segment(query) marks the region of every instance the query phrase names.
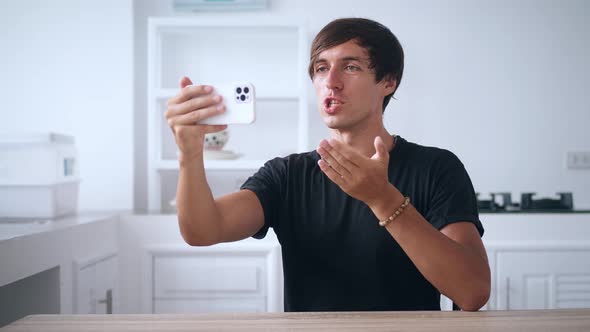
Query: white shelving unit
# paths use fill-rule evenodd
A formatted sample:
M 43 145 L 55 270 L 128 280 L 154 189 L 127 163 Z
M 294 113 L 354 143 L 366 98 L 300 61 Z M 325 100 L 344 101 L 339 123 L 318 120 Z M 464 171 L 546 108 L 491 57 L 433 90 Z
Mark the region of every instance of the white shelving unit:
M 164 178 L 170 182 L 170 176 L 163 177 L 162 174 L 178 171 L 178 165 L 174 138 L 164 118 L 167 100 L 179 92 L 178 82 L 182 76 L 189 76 L 194 84 L 210 84 L 230 82 L 251 82 L 256 86 L 257 107 L 256 122 L 251 125 L 229 126 L 230 138 L 225 148 L 241 155 L 237 160 L 206 160 L 205 165 L 207 172 L 234 170 L 253 173 L 270 158 L 308 150 L 308 98 L 305 84 L 307 77 L 308 47 L 307 34 L 303 22 L 290 19 L 261 17 L 245 20 L 193 17 L 153 17 L 148 20 L 148 169 L 149 212 L 160 213 L 171 197 L 165 197 L 162 190 Z

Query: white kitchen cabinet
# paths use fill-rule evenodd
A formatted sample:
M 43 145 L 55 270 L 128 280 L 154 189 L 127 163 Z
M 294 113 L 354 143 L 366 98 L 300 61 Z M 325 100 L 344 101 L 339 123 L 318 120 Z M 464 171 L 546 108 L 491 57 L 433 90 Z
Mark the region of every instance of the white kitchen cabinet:
M 563 244 L 533 244 L 521 246 L 506 246 L 502 248 L 492 248 L 488 251 L 494 255 L 494 273 L 492 278 L 494 285 L 495 309 L 502 310 L 555 309 L 574 308 L 590 308 L 590 245 L 569 245 Z
M 176 217 L 169 215 L 153 216 L 130 216 L 123 219 L 126 233 L 123 237 L 131 247 L 123 247 L 125 252 L 135 252 L 135 248 L 146 257 L 142 268 L 128 272 L 127 278 L 134 281 L 143 278 L 140 303 L 144 313 L 166 313 L 264 311 L 281 311 L 283 307 L 282 265 L 279 244 L 271 230 L 264 240 L 249 239 L 207 247 L 190 247 L 185 244 L 179 234 Z M 587 237 L 590 232 L 590 214 L 482 214 L 481 219 L 485 229 L 484 243 L 486 247 L 492 274 L 492 289 L 490 300 L 482 310 L 583 307 L 589 307 L 590 279 L 590 241 Z M 138 255 L 133 255 L 121 266 L 132 267 Z M 451 303 L 442 299 L 442 309 L 451 310 Z M 142 239 L 134 245 L 131 239 Z
M 179 92 L 179 81 L 182 76 L 189 76 L 195 84 L 206 84 L 251 82 L 256 88 L 256 121 L 250 125 L 229 125 L 229 143 L 223 148 L 241 156 L 234 160 L 206 160 L 205 166 L 209 174 L 218 170 L 229 171 L 236 170 L 250 175 L 268 159 L 308 150 L 309 106 L 306 87 L 308 47 L 306 30 L 301 21 L 260 16 L 247 21 L 228 18 L 181 17 L 148 18 L 148 179 L 149 211 L 159 213 L 173 213 L 175 209 L 169 205 L 174 198 L 176 182 L 175 175 L 178 171 L 177 148 L 172 134 L 164 117 L 167 100 Z
M 117 270 L 107 267 L 93 271 L 84 267 L 93 261 L 117 265 L 120 270 L 113 293 L 113 312 L 129 313 L 176 312 L 196 312 L 281 311 L 283 307 L 283 288 L 280 246 L 271 230 L 264 240 L 251 239 L 207 247 L 191 247 L 185 244 L 179 232 L 175 215 L 89 215 L 68 218 L 43 225 L 33 225 L 27 233 L 18 226 L 16 230 L 10 225 L 0 225 L 0 266 L 9 268 L 0 269 L 0 286 L 4 286 L 46 270 L 58 267 L 59 281 L 54 283 L 59 297 L 60 312 L 65 314 L 94 312 L 89 298 L 91 293 L 85 299 L 81 290 L 94 287 L 96 300 L 104 299 L 108 286 L 101 286 L 100 282 L 112 283 L 108 271 Z M 486 231 L 484 239 L 492 272 L 492 293 L 485 310 L 547 308 L 589 307 L 590 281 L 590 214 L 482 214 L 481 218 Z M 97 302 L 95 312 L 106 311 L 106 305 L 101 309 Z M 117 253 L 115 259 L 104 259 Z
M 561 308 L 590 308 L 590 241 L 587 236 L 590 232 L 590 214 L 566 214 L 550 213 L 548 214 L 482 214 L 481 219 L 486 230 L 484 241 L 489 259 L 492 276 L 492 287 L 490 299 L 485 309 L 492 310 L 556 309 Z
M 148 248 L 144 271 L 153 271 L 145 283 L 145 297 L 148 301 L 146 311 L 151 313 L 230 312 L 267 312 L 282 311 L 282 269 L 280 265 L 280 250 L 277 242 L 269 241 L 246 240 L 241 242 L 220 244 L 210 247 L 162 246 Z
M 55 313 L 65 314 L 86 313 L 106 313 L 106 303 L 102 304 L 96 301 L 106 300 L 106 289 L 113 289 L 113 312 L 117 312 L 118 305 L 117 288 L 111 286 L 118 283 L 118 259 L 119 247 L 118 230 L 119 214 L 104 212 L 88 212 L 56 219 L 27 223 L 0 223 L 0 287 L 8 287 L 15 291 L 11 296 L 18 299 L 10 311 L 0 310 L 0 321 L 14 320 L 30 314 Z M 45 290 L 36 292 L 37 286 L 42 286 Z M 14 288 L 24 284 L 26 288 Z M 93 305 L 91 301 L 92 297 L 96 300 Z
M 74 293 L 74 313 L 81 314 L 109 314 L 116 313 L 116 303 L 118 295 L 117 285 L 118 279 L 118 257 L 116 253 L 108 253 L 110 254 L 99 255 L 85 261 L 75 260 L 73 269 Z

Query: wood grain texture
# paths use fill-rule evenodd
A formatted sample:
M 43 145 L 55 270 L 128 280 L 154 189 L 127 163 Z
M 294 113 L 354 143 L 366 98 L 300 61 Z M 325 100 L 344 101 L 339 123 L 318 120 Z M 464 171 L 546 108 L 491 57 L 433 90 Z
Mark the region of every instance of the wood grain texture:
M 305 330 L 340 331 L 452 331 L 460 332 L 465 331 L 475 332 L 480 331 L 532 331 L 536 332 L 553 331 L 563 332 L 572 331 L 590 331 L 590 309 L 568 309 L 562 310 L 495 311 L 467 312 L 350 312 L 326 313 L 276 313 L 200 314 L 183 315 L 173 314 L 119 315 L 30 315 L 3 328 L 2 331 L 78 331 L 82 332 L 91 331 L 228 331 L 282 331 Z

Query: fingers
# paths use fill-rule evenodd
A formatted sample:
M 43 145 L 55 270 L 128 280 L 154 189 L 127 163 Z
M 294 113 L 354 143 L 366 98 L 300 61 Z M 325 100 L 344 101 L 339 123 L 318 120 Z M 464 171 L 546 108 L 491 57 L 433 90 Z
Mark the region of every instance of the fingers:
M 170 117 L 168 118 L 168 122 L 171 127 L 182 125 L 193 125 L 202 120 L 210 117 L 216 115 L 221 114 L 225 111 L 225 107 L 222 105 L 215 105 L 199 109 L 188 113 Z
M 388 160 L 389 156 L 389 154 L 385 145 L 385 144 L 380 136 L 376 136 L 374 141 L 374 145 L 376 152 L 371 158 L 372 159 Z
M 177 95 L 169 99 L 165 115 L 172 132 L 176 135 L 180 130 L 185 131 L 192 132 L 193 128 L 190 129 L 186 127 L 193 127 L 199 134 L 204 134 L 223 130 L 227 126 L 213 125 L 200 125 L 199 122 L 205 119 L 225 112 L 225 107 L 222 102 L 222 97 L 213 93 L 213 87 L 205 85 L 193 85 L 192 81 L 187 77 L 182 77 L 179 83 L 181 90 Z
M 351 196 L 364 202 L 370 202 L 375 196 L 375 192 L 380 191 L 383 186 L 388 183 L 388 165 L 389 155 L 384 142 L 381 138 L 374 139 L 374 145 L 377 152 L 370 158 L 358 152 L 351 147 L 342 142 L 333 139 L 321 141 L 317 151 L 323 159 L 318 160 L 318 165 L 322 171 L 330 180 L 341 188 L 345 192 Z
M 180 83 L 180 87 L 181 89 L 189 85 L 191 85 L 193 84 L 191 80 L 187 77 L 185 76 L 181 78 Z
M 354 170 L 358 167 L 346 158 L 335 149 L 332 148 L 327 142 L 323 140 L 320 144 L 320 147 L 317 148 L 317 151 L 325 162 L 340 175 L 346 177 L 351 177 Z
M 188 113 L 205 108 L 213 106 L 222 106 L 217 104 L 221 103 L 222 98 L 218 95 L 207 95 L 194 98 L 178 104 L 169 104 L 167 108 L 166 115 L 167 118 L 176 116 Z
M 362 155 L 347 145 L 337 140 L 333 139 L 328 139 L 330 140 L 325 141 L 327 143 L 331 153 L 332 153 L 333 149 L 353 164 L 358 167 L 358 166 L 362 165 L 366 158 Z
M 209 94 L 213 91 L 213 87 L 206 85 L 187 85 L 182 87 L 178 94 L 168 100 L 168 105 L 179 104 L 191 99 L 201 96 Z M 185 81 L 181 81 L 181 84 L 187 82 Z
M 345 178 L 334 170 L 325 160 L 321 159 L 317 162 L 321 170 L 327 175 L 329 179 L 335 183 L 340 186 L 344 185 Z

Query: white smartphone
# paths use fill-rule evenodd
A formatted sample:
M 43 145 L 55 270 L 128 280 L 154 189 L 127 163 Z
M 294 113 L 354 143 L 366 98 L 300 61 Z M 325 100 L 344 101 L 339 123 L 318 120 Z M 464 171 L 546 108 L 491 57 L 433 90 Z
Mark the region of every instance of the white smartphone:
M 210 84 L 213 88 L 213 93 L 221 95 L 223 103 L 226 109 L 224 113 L 199 121 L 199 124 L 211 124 L 215 125 L 222 124 L 249 124 L 255 122 L 255 89 L 253 83 L 231 83 L 229 84 Z

